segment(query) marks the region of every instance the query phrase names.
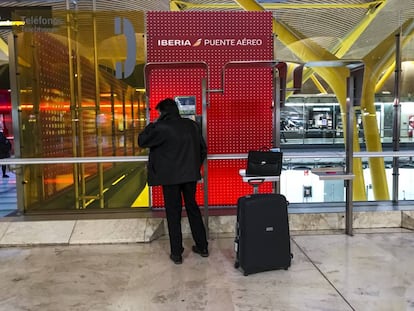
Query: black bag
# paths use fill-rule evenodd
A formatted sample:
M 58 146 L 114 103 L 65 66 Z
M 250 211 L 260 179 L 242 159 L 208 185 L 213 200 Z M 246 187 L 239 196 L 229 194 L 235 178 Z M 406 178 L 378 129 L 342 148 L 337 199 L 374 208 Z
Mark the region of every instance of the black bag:
M 293 255 L 291 253 L 288 214 L 288 203 L 285 197 L 280 194 L 254 194 L 239 198 L 237 206 L 237 218 L 235 244 L 236 258 L 234 266 L 241 269 L 245 275 L 265 271 L 277 269 L 283 269 L 287 270 L 290 266 Z
M 246 176 L 277 176 L 281 175 L 282 161 L 283 152 L 261 151 L 256 151 L 251 150 L 248 153 Z

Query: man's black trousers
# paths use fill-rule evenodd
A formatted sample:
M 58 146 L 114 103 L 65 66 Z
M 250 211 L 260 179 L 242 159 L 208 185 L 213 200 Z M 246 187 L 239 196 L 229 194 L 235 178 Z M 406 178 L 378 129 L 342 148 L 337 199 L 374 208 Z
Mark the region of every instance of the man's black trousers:
M 169 232 L 171 254 L 176 255 L 181 255 L 183 249 L 182 242 L 181 218 L 182 212 L 182 200 L 184 199 L 185 207 L 193 238 L 196 245 L 199 249 L 206 249 L 208 245 L 205 228 L 199 207 L 195 199 L 197 182 L 190 182 L 186 183 L 173 185 L 163 185 L 163 193 Z

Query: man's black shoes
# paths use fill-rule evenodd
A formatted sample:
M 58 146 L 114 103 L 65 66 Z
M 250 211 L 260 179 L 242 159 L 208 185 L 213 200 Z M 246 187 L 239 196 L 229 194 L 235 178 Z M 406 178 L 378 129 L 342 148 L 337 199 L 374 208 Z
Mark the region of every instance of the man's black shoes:
M 176 264 L 182 264 L 183 260 L 182 255 L 184 251 L 184 248 L 181 248 L 181 254 L 179 255 L 170 254 L 170 259 Z
M 176 255 L 170 254 L 170 259 L 176 264 L 182 264 L 183 260 L 181 255 Z
M 192 245 L 192 250 L 193 252 L 198 254 L 203 257 L 208 257 L 209 255 L 209 253 L 207 248 L 203 249 L 198 248 L 195 244 L 193 247 Z
M 203 249 L 198 248 L 195 244 L 193 247 L 192 245 L 192 250 L 193 252 L 198 254 L 203 257 L 208 257 L 209 255 L 208 249 L 207 248 Z M 170 258 L 174 263 L 178 265 L 183 263 L 183 260 L 182 255 L 178 255 L 170 254 Z M 185 249 L 182 249 L 182 253 L 184 250 Z

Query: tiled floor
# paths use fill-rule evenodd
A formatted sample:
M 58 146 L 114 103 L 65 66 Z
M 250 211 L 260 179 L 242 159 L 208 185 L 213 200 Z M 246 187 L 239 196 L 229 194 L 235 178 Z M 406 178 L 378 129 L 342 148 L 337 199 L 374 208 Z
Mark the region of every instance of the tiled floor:
M 210 310 L 214 311 L 241 310 L 305 310 L 360 310 L 391 311 L 414 310 L 414 232 L 402 229 L 357 231 L 353 237 L 333 232 L 296 233 L 292 234 L 292 250 L 294 258 L 290 269 L 265 272 L 246 276 L 234 268 L 234 248 L 232 236 L 210 239 L 210 257 L 204 258 L 190 252 L 192 241 L 187 238 L 185 244 L 184 261 L 182 265 L 175 265 L 168 259 L 168 240 L 164 238 L 145 244 L 123 244 L 68 246 L 46 246 L 30 248 L 0 248 L 0 310 L 78 310 L 169 310 Z

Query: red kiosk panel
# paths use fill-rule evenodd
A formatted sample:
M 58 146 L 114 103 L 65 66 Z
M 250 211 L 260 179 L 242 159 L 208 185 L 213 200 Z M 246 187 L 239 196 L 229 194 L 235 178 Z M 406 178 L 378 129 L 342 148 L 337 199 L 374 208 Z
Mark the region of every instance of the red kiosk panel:
M 226 63 L 237 61 L 260 61 L 273 59 L 272 12 L 148 12 L 147 17 L 147 64 L 156 63 L 173 63 L 206 62 L 208 70 L 197 68 L 170 67 L 155 69 L 147 76 L 149 88 L 149 105 L 151 111 L 162 98 L 180 96 L 196 96 L 196 113 L 201 115 L 202 78 L 207 78 L 208 99 L 207 120 L 207 141 L 209 154 L 229 154 L 246 153 L 251 149 L 258 149 L 264 147 L 271 147 L 272 139 L 272 89 L 273 77 L 271 68 L 233 68 L 225 70 L 225 78 L 223 82 L 223 69 Z M 235 206 L 238 197 L 252 192 L 252 188 L 244 183 L 238 173 L 240 168 L 245 168 L 245 160 L 208 160 L 208 206 Z M 152 207 L 163 207 L 162 191 L 157 187 L 153 187 L 152 196 Z M 260 186 L 260 191 L 271 192 L 271 184 Z M 199 204 L 203 204 L 203 194 L 200 190 L 197 197 Z M 151 112 L 150 116 L 151 120 L 157 116 Z

